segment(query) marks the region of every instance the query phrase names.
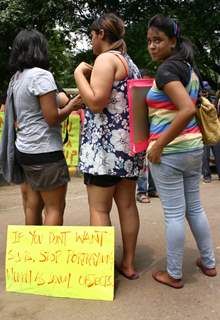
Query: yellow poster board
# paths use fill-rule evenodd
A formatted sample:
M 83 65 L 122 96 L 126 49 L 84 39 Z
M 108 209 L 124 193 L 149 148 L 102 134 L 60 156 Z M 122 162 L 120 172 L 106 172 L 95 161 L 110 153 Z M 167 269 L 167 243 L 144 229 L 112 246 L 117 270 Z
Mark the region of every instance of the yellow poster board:
M 82 227 L 60 226 L 22 226 L 8 225 L 6 256 L 6 291 L 50 296 L 113 301 L 114 296 L 114 244 L 115 240 L 114 227 Z
M 4 122 L 5 112 L 0 112 L 0 143 L 1 141 L 2 134 Z
M 76 166 L 78 165 L 79 153 L 80 131 L 80 116 L 78 115 L 71 114 L 68 119 L 68 127 L 67 125 L 67 121 L 64 122 L 62 126 L 62 130 L 63 140 L 65 139 L 66 131 L 67 129 L 68 131 L 68 139 L 64 146 L 64 153 L 67 163 L 68 166 L 73 167 L 71 166 Z
M 66 120 L 62 122 L 62 134 L 63 142 L 67 137 L 67 141 L 65 141 L 64 148 L 63 147 L 65 157 L 67 162 L 68 167 L 75 167 L 78 165 L 79 155 L 80 132 L 81 130 L 80 120 L 80 116 L 76 114 L 71 114 L 68 119 L 68 121 Z M 4 122 L 4 118 L 5 114 L 4 112 L 0 112 L 0 141 L 1 143 L 1 139 Z

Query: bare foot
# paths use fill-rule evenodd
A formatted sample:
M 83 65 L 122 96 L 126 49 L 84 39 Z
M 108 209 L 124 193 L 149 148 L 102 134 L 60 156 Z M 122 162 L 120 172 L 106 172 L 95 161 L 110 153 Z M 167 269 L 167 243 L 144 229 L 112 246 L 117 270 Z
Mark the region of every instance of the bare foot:
M 130 280 L 135 280 L 139 278 L 140 276 L 138 272 L 137 272 L 132 268 L 129 269 L 124 267 L 121 265 L 120 267 L 116 267 L 117 271 L 126 278 Z
M 196 260 L 196 264 L 200 269 L 206 276 L 213 277 L 217 275 L 217 271 L 215 267 L 213 268 L 209 268 L 205 267 L 202 263 L 201 258 L 199 258 Z
M 183 287 L 184 285 L 182 279 L 176 279 L 172 277 L 165 271 L 155 271 L 152 275 L 153 278 L 157 281 L 165 285 L 172 287 L 176 289 L 179 289 Z

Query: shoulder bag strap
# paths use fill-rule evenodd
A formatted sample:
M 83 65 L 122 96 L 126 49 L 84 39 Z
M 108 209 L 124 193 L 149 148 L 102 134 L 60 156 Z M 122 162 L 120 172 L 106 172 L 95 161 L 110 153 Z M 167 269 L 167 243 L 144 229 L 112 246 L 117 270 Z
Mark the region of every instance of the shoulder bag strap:
M 125 63 L 124 59 L 125 59 L 122 55 L 121 53 L 114 51 L 108 51 L 113 54 L 121 61 L 123 65 L 125 70 L 126 76 L 128 76 L 128 69 Z

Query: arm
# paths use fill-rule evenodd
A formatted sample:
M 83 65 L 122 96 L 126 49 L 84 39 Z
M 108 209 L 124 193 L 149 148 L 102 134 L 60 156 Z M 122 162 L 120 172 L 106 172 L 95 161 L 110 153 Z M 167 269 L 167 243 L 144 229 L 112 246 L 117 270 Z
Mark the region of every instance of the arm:
M 85 63 L 81 63 L 75 70 L 74 75 L 76 83 L 83 101 L 94 113 L 102 112 L 104 108 L 107 104 L 111 95 L 112 87 L 115 78 L 116 68 L 116 64 L 114 60 L 114 56 L 109 53 L 104 53 L 97 57 L 93 68 Z M 88 73 L 91 73 L 90 84 L 87 79 Z
M 163 86 L 163 90 L 176 106 L 178 110 L 176 115 L 170 126 L 166 131 L 162 133 L 158 140 L 154 144 L 148 155 L 149 160 L 154 163 L 159 163 L 163 148 L 179 135 L 179 134 L 186 126 L 196 113 L 196 108 L 192 102 L 190 97 L 186 90 L 180 81 L 172 81 Z
M 63 108 L 69 101 L 69 99 L 65 92 L 62 91 L 57 94 L 59 104 L 59 108 Z
M 75 111 L 81 108 L 82 104 L 82 100 L 80 96 L 79 95 L 74 98 L 69 100 L 69 101 L 62 109 L 58 109 L 56 99 L 56 95 L 55 90 L 44 95 L 40 96 L 39 97 L 41 109 L 46 122 L 49 126 L 53 126 L 57 125 L 66 119 L 72 111 Z

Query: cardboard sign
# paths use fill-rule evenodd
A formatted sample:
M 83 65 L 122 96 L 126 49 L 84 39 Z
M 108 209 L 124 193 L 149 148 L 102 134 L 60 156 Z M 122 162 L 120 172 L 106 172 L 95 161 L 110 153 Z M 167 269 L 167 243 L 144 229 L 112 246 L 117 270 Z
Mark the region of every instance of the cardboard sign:
M 114 296 L 114 227 L 81 227 L 59 226 L 16 226 L 10 225 L 8 228 L 6 258 L 6 290 L 16 292 L 61 297 L 103 300 L 108 300 L 112 301 Z
M 76 166 L 78 165 L 79 153 L 80 131 L 80 116 L 78 115 L 72 115 L 72 113 L 69 117 L 68 122 L 68 128 L 67 126 L 67 122 L 65 121 L 62 126 L 62 130 L 63 140 L 65 139 L 66 130 L 68 130 L 68 140 L 64 146 L 64 153 L 67 163 L 68 166 L 73 167 L 71 166 Z
M 71 114 L 69 117 L 68 121 L 66 120 L 62 122 L 62 134 L 63 142 L 68 136 L 68 139 L 64 146 L 64 153 L 67 163 L 68 167 L 75 167 L 78 165 L 79 155 L 80 132 L 81 131 L 80 122 L 80 116 L 76 114 Z M 4 122 L 4 118 L 5 114 L 4 112 L 0 112 L 0 141 L 1 143 L 1 139 Z
M 146 96 L 148 91 L 153 83 L 153 79 L 132 79 L 128 81 L 128 94 L 129 116 L 130 138 L 130 146 L 131 154 L 139 153 L 146 150 L 148 145 L 148 109 L 146 103 Z
M 2 134 L 4 123 L 5 112 L 0 112 L 0 143 L 1 141 Z

